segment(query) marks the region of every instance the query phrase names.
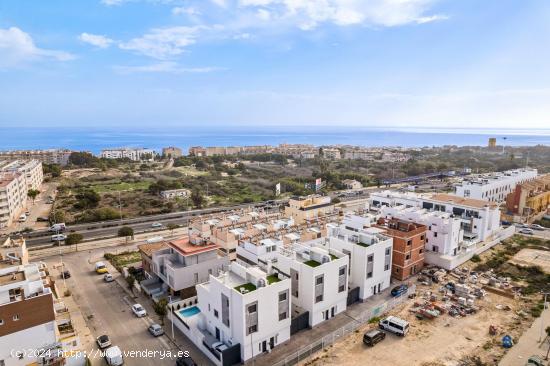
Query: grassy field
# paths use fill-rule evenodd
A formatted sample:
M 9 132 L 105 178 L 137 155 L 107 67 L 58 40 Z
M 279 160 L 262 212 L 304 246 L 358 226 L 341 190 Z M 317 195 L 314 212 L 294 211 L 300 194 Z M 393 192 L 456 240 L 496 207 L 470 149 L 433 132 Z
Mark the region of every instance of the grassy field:
M 98 193 L 102 193 L 124 191 L 145 190 L 149 188 L 150 182 L 146 181 L 142 181 L 140 182 L 130 183 L 124 182 L 109 184 L 104 184 L 90 185 L 90 189 L 91 188 Z

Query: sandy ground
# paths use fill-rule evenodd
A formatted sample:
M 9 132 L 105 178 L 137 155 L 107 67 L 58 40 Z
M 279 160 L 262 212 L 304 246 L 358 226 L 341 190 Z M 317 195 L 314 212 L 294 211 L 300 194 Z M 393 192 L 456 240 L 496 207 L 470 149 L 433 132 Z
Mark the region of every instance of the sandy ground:
M 546 273 L 550 273 L 550 252 L 541 250 L 533 249 L 522 249 L 514 256 L 510 262 L 518 264 L 518 265 L 531 266 L 535 265 L 541 267 Z
M 447 365 L 456 365 L 458 360 L 467 355 L 478 355 L 489 364 L 496 364 L 496 360 L 500 359 L 504 352 L 499 342 L 504 334 L 511 334 L 516 340 L 523 329 L 529 325 L 530 321 L 524 321 L 519 325 L 519 317 L 514 313 L 522 307 L 518 301 L 492 294 L 488 294 L 482 300 L 478 300 L 476 305 L 481 309 L 476 313 L 462 318 L 454 318 L 445 314 L 434 320 L 418 320 L 409 310 L 415 300 L 411 300 L 392 313 L 410 322 L 410 333 L 404 338 L 388 334 L 385 340 L 371 348 L 366 347 L 362 342 L 362 336 L 369 329 L 375 328 L 377 325 L 366 325 L 352 335 L 315 356 L 310 361 L 306 361 L 303 365 L 389 365 L 420 365 L 424 366 Z M 490 325 L 498 325 L 498 332 L 496 336 L 490 336 L 488 330 Z M 513 310 L 500 310 L 496 309 L 496 304 L 509 305 Z M 427 286 L 418 286 L 419 294 L 426 290 Z

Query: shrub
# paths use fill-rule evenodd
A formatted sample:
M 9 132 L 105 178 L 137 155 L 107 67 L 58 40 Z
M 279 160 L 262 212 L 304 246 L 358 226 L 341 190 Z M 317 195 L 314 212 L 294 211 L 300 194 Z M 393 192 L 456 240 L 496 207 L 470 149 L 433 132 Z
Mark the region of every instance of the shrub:
M 83 239 L 83 235 L 78 233 L 72 233 L 68 234 L 66 239 L 65 242 L 66 245 L 71 245 L 80 243 Z
M 482 259 L 478 256 L 480 255 L 474 254 L 471 259 L 471 261 L 475 263 L 479 263 L 481 260 Z
M 120 237 L 124 237 L 133 236 L 134 234 L 134 230 L 130 227 L 126 226 L 122 226 L 118 231 L 118 236 Z

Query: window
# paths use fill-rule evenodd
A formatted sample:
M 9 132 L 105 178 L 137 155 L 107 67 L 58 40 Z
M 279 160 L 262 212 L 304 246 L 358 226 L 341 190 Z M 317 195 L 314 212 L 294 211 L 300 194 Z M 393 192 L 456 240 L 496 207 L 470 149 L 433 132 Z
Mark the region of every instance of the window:
M 421 239 L 420 237 L 421 241 L 423 241 L 425 240 L 425 235 L 421 235 Z
M 373 261 L 374 256 L 372 254 L 370 255 L 369 255 L 367 259 L 368 263 L 372 263 Z
M 408 260 L 412 257 L 411 256 L 410 253 L 406 255 L 405 259 Z
M 399 268 L 396 267 L 395 270 L 396 273 L 399 273 Z
M 385 255 L 390 255 L 391 248 L 387 247 L 389 248 L 386 248 L 385 253 Z
M 271 248 L 269 245 L 267 248 L 266 246 L 266 251 L 267 253 L 271 252 Z
M 209 269 L 208 272 L 209 276 L 212 275 L 212 269 Z
M 344 266 L 339 269 L 339 274 L 340 276 L 345 274 L 346 270 L 346 267 Z
M 199 281 L 198 278 L 198 273 L 194 273 L 194 279 L 196 285 Z
M 384 272 L 385 271 L 389 270 L 389 264 L 385 264 L 384 268 Z
M 3 325 L 4 323 L 3 319 L 0 319 L 0 325 Z M 1 363 L 0 365 L 1 366 Z
M 20 319 L 20 317 L 17 313 L 15 316 L 14 314 L 12 320 L 15 321 L 21 320 Z
M 257 310 L 257 304 L 253 304 L 248 307 L 248 313 L 251 314 L 256 312 Z
M 372 278 L 373 274 L 373 273 L 374 272 L 371 271 L 367 272 L 366 278 L 368 278 L 366 279 Z
M 217 319 L 218 317 L 218 311 L 216 310 L 214 310 L 214 315 Z
M 419 251 L 420 254 L 424 252 L 424 250 L 422 247 Z
M 285 301 L 287 298 L 287 293 L 285 292 L 283 292 L 279 294 L 279 301 Z
M 439 233 L 435 232 L 434 233 L 434 237 L 435 237 L 439 236 L 437 234 Z
M 413 245 L 412 244 L 412 240 L 408 240 L 406 245 L 409 246 Z
M 253 325 L 249 327 L 248 330 L 248 334 L 249 334 L 257 332 L 257 325 Z
M 339 293 L 345 291 L 345 285 L 340 285 L 338 291 Z
M 281 321 L 287 319 L 288 315 L 287 317 L 287 312 L 282 312 L 284 313 L 280 313 L 279 316 L 279 321 Z
M 211 307 L 209 303 L 208 306 L 208 311 L 211 311 Z
M 320 276 L 318 276 L 315 280 L 315 284 L 318 285 L 323 284 L 323 279 L 324 279 L 322 275 Z
M 323 295 L 321 294 L 322 295 L 318 295 L 315 300 L 315 304 L 316 303 L 323 301 Z

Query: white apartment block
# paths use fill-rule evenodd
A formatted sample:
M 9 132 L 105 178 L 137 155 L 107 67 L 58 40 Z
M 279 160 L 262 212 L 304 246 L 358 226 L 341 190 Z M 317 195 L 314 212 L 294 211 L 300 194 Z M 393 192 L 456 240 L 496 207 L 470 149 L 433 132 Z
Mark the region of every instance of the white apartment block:
M 27 202 L 27 196 L 28 188 L 25 174 L 18 172 L 0 172 L 0 228 L 4 228 L 12 224 L 26 208 Z
M 53 348 L 57 344 L 56 324 L 54 306 L 54 299 L 50 288 L 44 286 L 46 275 L 37 263 L 24 265 L 0 267 L 0 364 L 8 366 L 28 365 L 35 363 L 40 364 L 41 359 L 35 355 L 25 355 L 25 351 L 31 349 Z
M 230 263 L 228 257 L 218 255 L 218 246 L 200 238 L 187 236 L 182 238 L 166 242 L 166 248 L 152 252 L 151 267 L 152 277 L 140 283 L 146 293 L 156 300 L 166 296 L 172 299 L 187 298 L 195 295 L 195 285 L 207 281 L 210 275 L 216 275 Z
M 18 172 L 24 174 L 28 188 L 29 189 L 38 189 L 41 185 L 43 181 L 43 171 L 41 162 L 35 159 L 31 160 L 24 160 L 4 161 L 0 160 L 0 172 Z
M 332 318 L 346 309 L 347 305 L 349 257 L 338 250 L 325 248 L 321 245 L 312 242 L 308 243 L 291 245 L 291 249 L 280 247 L 277 254 L 276 268 L 291 278 L 291 293 L 292 315 L 300 314 L 306 311 L 309 313 L 309 326 L 313 327 L 324 321 Z
M 479 175 L 474 177 L 463 180 L 461 184 L 455 187 L 455 194 L 462 197 L 483 200 L 487 200 L 493 202 L 501 202 L 506 200 L 506 196 L 514 190 L 517 184 L 520 184 L 537 177 L 537 169 L 527 168 L 523 169 L 518 169 Z
M 426 241 L 425 248 L 427 252 L 437 253 L 443 255 L 456 256 L 460 251 L 461 247 L 464 242 L 464 231 L 462 227 L 462 219 L 448 212 L 432 211 L 423 208 L 398 206 L 393 207 L 383 206 L 380 211 L 380 215 L 385 218 L 393 218 L 425 225 L 428 229 L 426 233 Z M 429 257 L 425 257 L 425 262 L 429 263 Z
M 4 151 L 0 151 L 0 159 L 19 160 L 30 160 L 34 159 L 47 164 L 56 164 L 64 166 L 68 164 L 69 158 L 73 151 L 65 149 L 48 149 L 46 150 L 20 150 Z
M 328 224 L 328 237 L 319 241 L 326 248 L 330 248 L 335 249 L 349 256 L 349 278 L 350 288 L 359 287 L 359 292 L 358 299 L 363 301 L 371 296 L 379 293 L 390 286 L 392 265 L 393 239 L 382 234 L 383 230 L 376 228 L 369 228 L 370 222 L 366 217 L 365 222 L 366 228 L 358 228 L 354 225 L 347 225 L 345 219 L 341 225 L 333 224 Z
M 387 190 L 379 192 L 371 192 L 369 199 L 370 210 L 378 211 L 382 206 L 387 206 L 392 207 L 400 205 L 407 207 L 419 207 L 419 195 L 412 192 L 400 192 L 394 191 Z
M 290 339 L 291 316 L 290 311 L 290 279 L 277 272 L 267 273 L 256 267 L 246 267 L 233 262 L 224 273 L 210 276 L 209 281 L 197 286 L 197 304 L 180 310 L 176 314 L 175 325 L 196 344 L 199 349 L 217 365 L 244 362 L 264 352 L 268 352 L 278 345 Z M 231 357 L 231 362 L 226 361 L 226 357 Z
M 170 190 L 160 191 L 159 196 L 165 199 L 174 199 L 180 197 L 189 197 L 190 195 L 190 190 L 186 189 L 174 189 Z
M 109 159 L 118 159 L 127 158 L 133 161 L 140 161 L 145 160 L 152 161 L 155 154 L 154 150 L 145 148 L 116 148 L 112 149 L 103 149 L 99 157 Z
M 341 153 L 339 149 L 335 148 L 322 148 L 322 153 L 324 158 L 329 159 L 336 160 L 341 159 Z

